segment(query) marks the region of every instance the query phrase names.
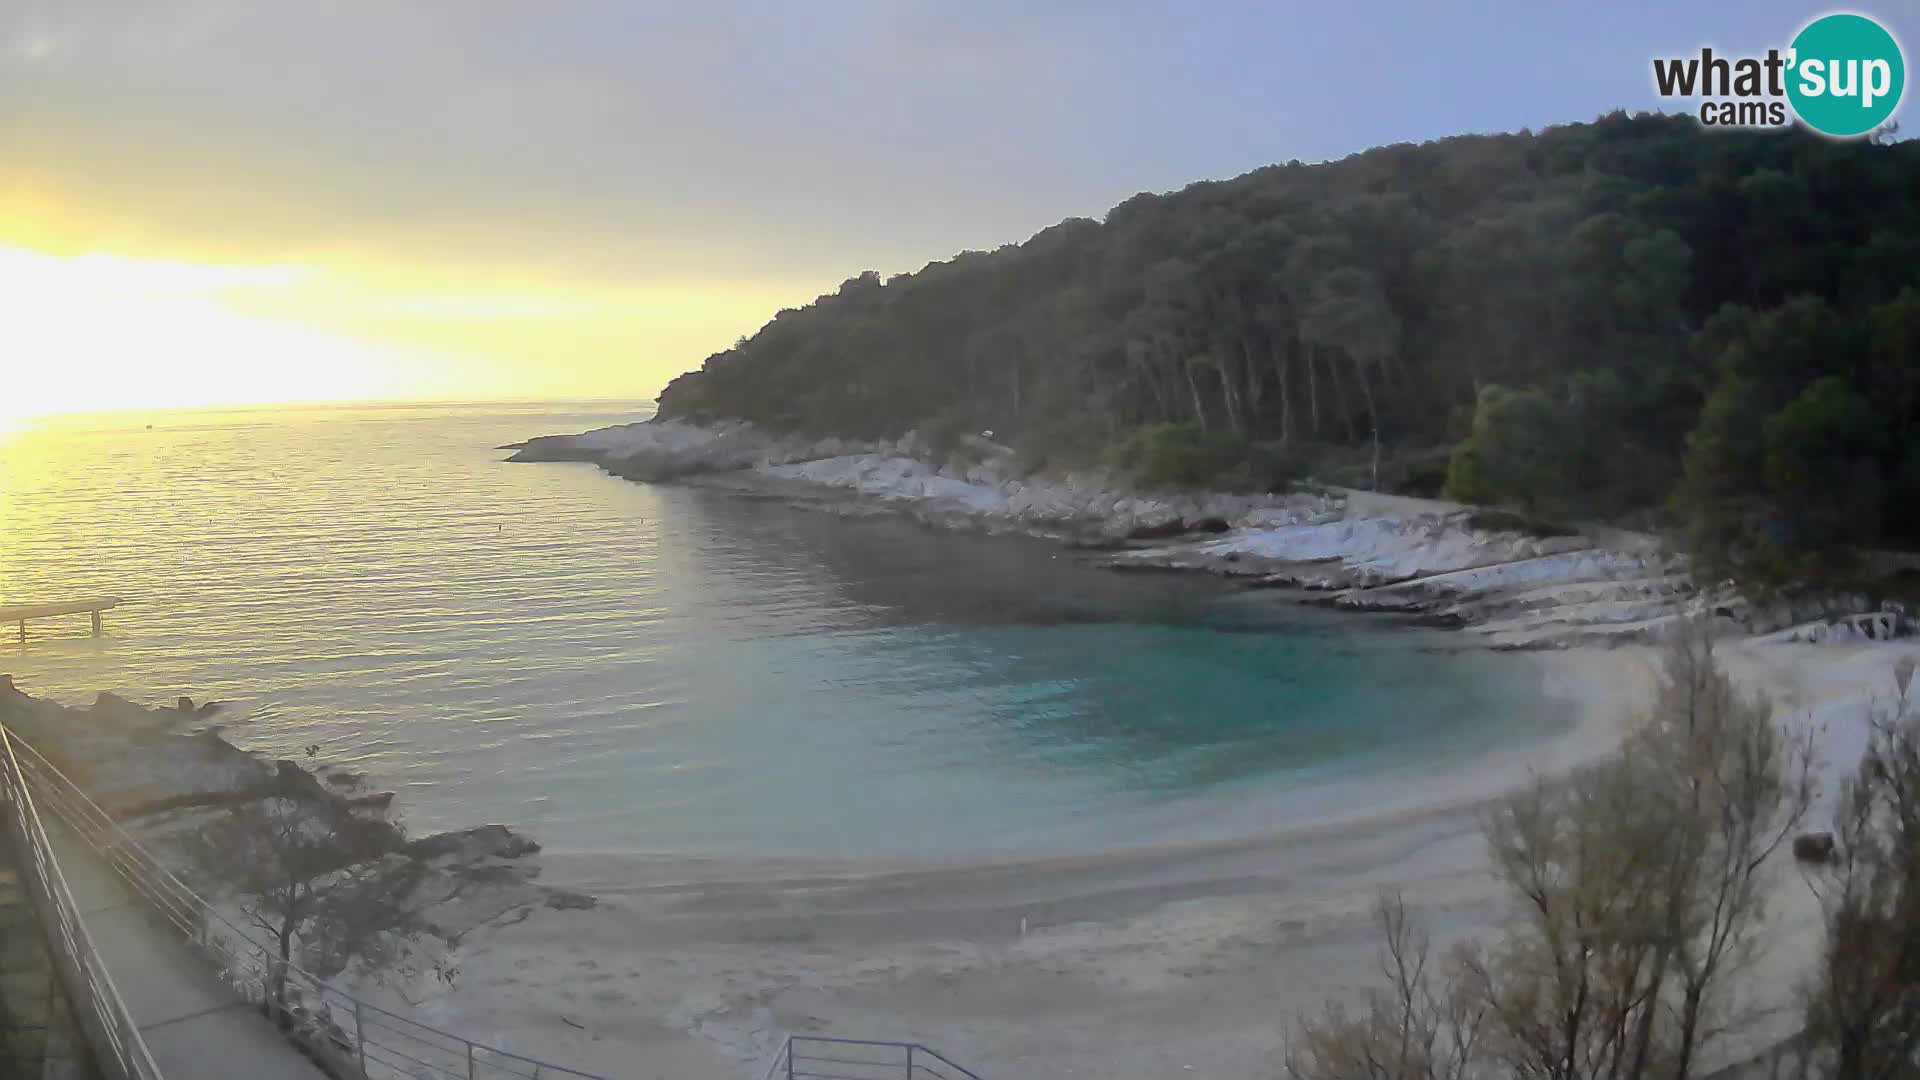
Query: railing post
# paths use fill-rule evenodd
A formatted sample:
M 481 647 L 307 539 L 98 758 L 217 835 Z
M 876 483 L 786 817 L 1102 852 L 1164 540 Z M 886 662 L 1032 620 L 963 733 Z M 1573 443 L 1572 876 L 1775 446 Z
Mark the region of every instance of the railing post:
M 467 1069 L 467 1080 L 474 1080 L 474 1071 L 475 1067 L 474 1058 L 474 1044 L 470 1041 L 466 1041 L 466 1047 Z
M 906 1046 L 906 1074 L 907 1080 L 912 1080 L 914 1068 L 914 1061 L 913 1057 L 914 1045 L 910 1043 Z
M 794 1080 L 795 1073 L 794 1068 L 794 1055 L 795 1047 L 793 1037 L 789 1036 L 785 1042 L 786 1058 L 786 1080 Z
M 358 998 L 353 998 L 353 1010 L 355 1026 L 355 1040 L 360 1072 L 363 1080 L 367 1077 L 366 1056 L 362 1004 Z

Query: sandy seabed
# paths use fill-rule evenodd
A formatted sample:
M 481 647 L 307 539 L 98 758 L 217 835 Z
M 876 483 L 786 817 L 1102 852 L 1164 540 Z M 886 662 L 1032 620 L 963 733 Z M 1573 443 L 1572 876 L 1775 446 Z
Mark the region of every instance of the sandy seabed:
M 1486 799 L 1537 774 L 1562 770 L 1610 749 L 1650 682 L 1659 653 L 1644 646 L 1534 654 L 1548 693 L 1577 712 L 1569 734 L 1441 777 L 1390 783 L 1342 817 L 1285 825 L 1240 841 L 1123 850 L 1077 857 L 969 865 L 545 855 L 543 882 L 591 890 L 604 901 L 593 911 L 543 911 L 463 947 L 458 992 L 460 1023 L 570 1064 L 623 1077 L 696 1078 L 753 1076 L 788 1032 L 921 1041 L 988 1077 L 1276 1077 L 1283 1035 L 1298 1013 L 1375 981 L 1378 942 L 1369 910 L 1380 888 L 1402 889 L 1439 943 L 1496 930 L 1505 904 L 1488 875 L 1476 818 Z M 1821 729 L 1827 764 L 1823 799 L 1808 827 L 1824 828 L 1837 775 L 1859 758 L 1869 699 L 1889 694 L 1894 659 L 1920 653 L 1914 642 L 1814 645 L 1722 643 L 1720 656 L 1742 686 L 1768 691 L 1786 712 Z M 1805 884 L 1782 857 L 1769 932 L 1775 940 L 1749 1005 L 1776 1010 L 1721 1049 L 1729 1056 L 1776 1038 L 1791 1021 L 1792 983 L 1818 943 L 1818 913 Z

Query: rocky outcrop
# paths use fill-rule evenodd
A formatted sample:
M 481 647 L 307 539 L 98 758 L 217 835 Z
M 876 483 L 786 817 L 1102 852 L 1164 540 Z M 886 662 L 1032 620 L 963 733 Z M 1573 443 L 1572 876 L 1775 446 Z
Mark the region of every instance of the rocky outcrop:
M 147 808 L 220 804 L 236 799 L 261 797 L 274 787 L 277 771 L 273 766 L 237 749 L 209 730 L 182 734 L 176 729 L 188 719 L 175 709 L 147 709 L 109 693 L 101 693 L 90 708 L 69 708 L 30 697 L 9 685 L 0 689 L 0 719 L 83 788 L 109 812 L 124 814 Z
M 795 494 L 803 490 L 850 500 L 841 508 L 855 513 L 872 506 L 944 526 L 1011 530 L 1086 543 L 1125 543 L 1132 534 L 1177 529 L 1178 533 L 1216 531 L 1241 525 L 1264 513 L 1283 512 L 1301 502 L 1301 496 L 1247 496 L 1207 492 L 1142 493 L 1130 490 L 1100 470 L 1041 479 L 1015 475 L 1009 453 L 989 443 L 962 459 L 936 463 L 932 449 L 913 432 L 897 440 L 863 441 L 771 435 L 741 422 L 702 426 L 657 419 L 569 436 L 546 436 L 529 440 L 509 461 L 591 461 L 617 476 L 646 481 L 699 479 L 717 486 Z
M 70 708 L 25 695 L 0 675 L 0 722 L 57 766 L 152 851 L 217 903 L 244 904 L 246 898 L 195 855 L 204 845 L 196 842 L 210 823 L 250 803 L 271 799 L 277 813 L 295 813 L 307 834 L 326 838 L 327 854 L 320 859 L 331 874 L 353 874 L 371 893 L 390 898 L 374 915 L 385 922 L 374 930 L 396 939 L 384 951 L 437 953 L 455 947 L 466 935 L 493 922 L 522 920 L 539 909 L 593 907 L 592 896 L 539 884 L 538 844 L 498 823 L 410 840 L 386 816 L 393 793 L 364 791 L 361 776 L 336 769 L 321 775 L 292 760 L 266 761 L 235 747 L 213 730 L 180 731 L 200 713 L 175 707 L 150 709 L 105 693 L 89 708 Z
M 532 840 L 512 832 L 506 825 L 490 824 L 464 830 L 433 835 L 407 845 L 405 852 L 409 857 L 423 861 L 446 860 L 461 864 L 473 863 L 485 859 L 515 859 L 538 853 L 541 847 Z
M 1780 630 L 1759 639 L 1764 642 L 1835 643 L 1861 641 L 1887 640 L 1910 633 L 1913 628 L 1904 611 L 1896 606 L 1890 605 L 1880 610 L 1812 621 Z
M 1758 633 L 1870 610 L 1833 597 L 1751 605 L 1722 588 L 1700 592 L 1690 580 L 1684 561 L 1668 553 L 1650 536 L 1607 529 L 1543 536 L 1519 522 L 1452 504 L 1330 489 L 1281 495 L 1242 495 L 1205 491 L 1139 492 L 1098 470 L 1037 477 L 1015 475 L 1010 454 L 991 444 L 942 463 L 916 435 L 870 443 L 775 436 L 738 421 L 710 426 L 658 420 L 528 441 L 511 461 L 591 460 L 618 475 L 644 480 L 672 479 L 778 496 L 842 514 L 898 513 L 935 526 L 1024 532 L 1097 553 L 1095 564 L 1122 571 L 1197 571 L 1245 579 L 1249 584 L 1325 593 L 1317 602 L 1356 611 L 1389 612 L 1462 629 L 1496 649 L 1527 649 L 1661 639 L 1689 611 L 1702 604 L 1730 630 Z M 1906 623 L 1898 619 L 1836 629 L 1831 634 L 1900 632 Z
M 1545 537 L 1479 526 L 1473 512 L 1430 503 L 1431 510 L 1396 516 L 1365 515 L 1347 507 L 1300 514 L 1293 521 L 1271 520 L 1215 538 L 1114 554 L 1102 563 L 1119 569 L 1176 568 L 1250 577 L 1259 584 L 1325 593 L 1313 602 L 1341 609 L 1412 616 L 1425 623 L 1463 628 L 1485 644 L 1504 649 L 1546 648 L 1582 643 L 1656 640 L 1685 612 L 1696 596 L 1681 561 L 1661 552 L 1650 538 L 1576 535 Z
M 703 426 L 672 421 L 648 421 L 571 435 L 537 437 L 521 445 L 508 461 L 590 461 L 623 478 L 658 482 L 703 474 L 756 468 L 875 450 L 880 444 L 856 443 L 834 438 L 820 440 L 775 436 L 742 422 Z

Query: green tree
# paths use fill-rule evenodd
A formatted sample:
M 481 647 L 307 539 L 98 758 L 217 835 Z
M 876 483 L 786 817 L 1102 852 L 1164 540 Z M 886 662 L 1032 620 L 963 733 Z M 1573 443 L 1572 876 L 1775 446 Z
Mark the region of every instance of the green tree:
M 1070 219 L 1017 244 L 961 253 L 905 275 L 860 274 L 805 306 L 788 310 L 662 391 L 661 414 L 696 420 L 741 419 L 783 430 L 862 437 L 893 436 L 938 418 L 996 429 L 1030 460 L 1068 460 L 1146 424 L 1183 423 L 1340 467 L 1377 451 L 1380 481 L 1429 482 L 1409 464 L 1457 454 L 1456 491 L 1520 503 L 1569 493 L 1567 508 L 1602 516 L 1670 507 L 1704 551 L 1793 547 L 1842 521 L 1877 522 L 1879 544 L 1920 545 L 1920 333 L 1920 140 L 1831 142 L 1802 132 L 1706 132 L 1687 117 L 1613 113 L 1586 124 L 1383 148 L 1313 167 L 1295 162 L 1124 201 L 1100 220 Z M 1864 399 L 1882 443 L 1865 454 L 1844 453 L 1847 513 L 1794 475 L 1796 458 L 1822 454 L 1810 428 L 1825 397 L 1805 403 L 1780 422 L 1777 476 L 1768 477 L 1765 424 L 1829 377 Z M 1491 386 L 1540 395 L 1565 423 L 1538 475 L 1516 476 L 1499 447 L 1451 423 Z
M 1544 393 L 1536 389 L 1512 390 L 1492 384 L 1480 391 L 1469 436 L 1456 448 L 1450 462 L 1445 492 L 1450 499 L 1485 504 L 1515 502 L 1529 513 L 1564 501 L 1574 455 L 1565 418 Z
M 1879 530 L 1880 486 L 1878 458 L 1882 450 L 1882 434 L 1871 404 L 1839 377 L 1829 376 L 1818 380 L 1764 423 L 1764 472 L 1768 492 L 1778 507 L 1795 522 L 1792 546 L 1815 549 L 1876 539 Z
M 1137 480 L 1152 486 L 1205 486 L 1247 459 L 1250 448 L 1245 440 L 1230 433 L 1205 431 L 1194 423 L 1160 423 L 1143 427 L 1127 435 L 1108 450 L 1108 462 L 1132 473 Z

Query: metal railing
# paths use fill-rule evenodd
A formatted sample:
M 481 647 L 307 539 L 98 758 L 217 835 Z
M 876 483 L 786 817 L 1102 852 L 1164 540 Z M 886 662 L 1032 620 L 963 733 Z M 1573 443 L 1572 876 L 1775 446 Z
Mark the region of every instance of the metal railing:
M 96 1066 L 112 1080 L 163 1080 L 162 1075 L 93 943 L 51 847 L 28 781 L 15 754 L 16 743 L 4 727 L 0 727 L 0 782 L 7 806 L 6 821 L 31 901 L 43 929 L 50 957 L 74 1014 L 85 1035 Z
M 763 1076 L 763 1080 L 982 1080 L 976 1074 L 923 1045 L 915 1043 L 875 1041 L 816 1036 L 788 1036 Z
M 120 826 L 63 773 L 16 736 L 8 736 L 10 790 L 16 785 L 104 860 L 165 919 L 212 960 L 222 978 L 248 1002 L 259 1007 L 299 1049 L 331 1076 L 361 1080 L 607 1080 L 602 1077 L 467 1039 L 357 998 L 281 957 L 192 890 Z M 141 1080 L 154 1074 L 130 1074 Z

